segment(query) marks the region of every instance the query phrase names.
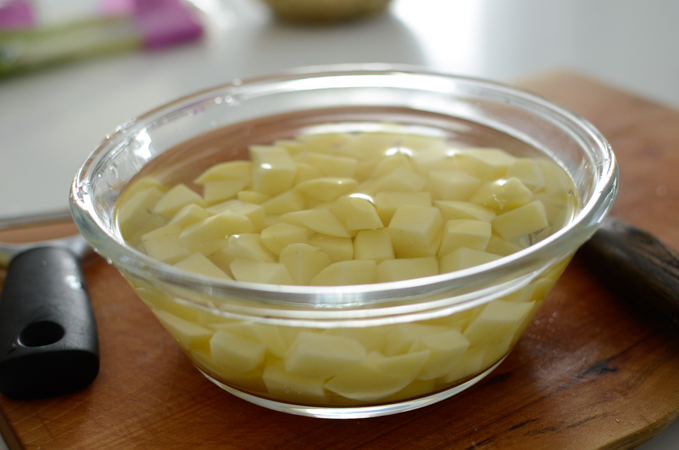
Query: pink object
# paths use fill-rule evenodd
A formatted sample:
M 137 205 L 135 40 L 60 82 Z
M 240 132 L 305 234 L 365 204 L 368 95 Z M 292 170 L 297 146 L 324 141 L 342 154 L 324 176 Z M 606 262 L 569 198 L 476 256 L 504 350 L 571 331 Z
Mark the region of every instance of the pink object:
M 22 29 L 31 28 L 34 24 L 34 17 L 31 5 L 26 0 L 11 0 L 8 2 L 0 2 L 0 30 L 7 29 Z
M 152 49 L 156 49 L 185 42 L 199 38 L 202 34 L 202 26 L 189 8 L 178 0 L 136 0 L 134 9 L 136 22 L 144 39 L 145 47 Z

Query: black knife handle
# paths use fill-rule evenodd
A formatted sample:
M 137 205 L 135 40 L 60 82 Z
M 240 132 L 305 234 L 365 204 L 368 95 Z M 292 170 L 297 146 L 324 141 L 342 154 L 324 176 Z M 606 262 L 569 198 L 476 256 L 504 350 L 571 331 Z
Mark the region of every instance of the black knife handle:
M 584 253 L 599 263 L 599 269 L 604 269 L 617 291 L 623 293 L 645 309 L 656 313 L 656 317 L 661 317 L 679 327 L 679 256 L 676 252 L 650 233 L 613 218 L 607 218 L 599 229 L 583 248 Z
M 99 348 L 96 324 L 85 281 L 77 256 L 66 249 L 54 247 L 39 247 L 24 252 L 14 257 L 9 265 L 0 300 L 0 392 L 8 397 L 19 399 L 47 398 L 74 392 L 88 386 L 97 376 L 99 369 Z

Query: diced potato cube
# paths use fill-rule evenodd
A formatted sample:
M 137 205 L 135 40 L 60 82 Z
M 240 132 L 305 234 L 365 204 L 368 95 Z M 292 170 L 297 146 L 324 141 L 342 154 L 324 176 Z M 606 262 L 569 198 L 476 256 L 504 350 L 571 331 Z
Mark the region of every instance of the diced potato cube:
M 282 358 L 287 350 L 288 346 L 285 341 L 277 326 L 270 325 L 247 321 L 236 321 L 238 322 L 214 323 L 209 324 L 206 326 L 217 331 L 222 330 L 241 337 L 256 342 L 260 342 L 266 346 L 268 352 L 275 356 Z
M 230 265 L 231 272 L 236 280 L 241 281 L 260 283 L 292 285 L 294 283 L 284 264 L 261 261 L 254 261 L 243 259 L 235 259 Z
M 320 249 L 330 257 L 332 263 L 354 259 L 352 239 L 347 237 L 338 237 L 321 234 L 314 234 L 308 241 L 309 244 Z
M 296 162 L 297 169 L 297 173 L 294 181 L 294 185 L 297 185 L 305 181 L 323 177 L 324 175 L 320 170 L 308 163 L 302 162 Z
M 376 264 L 374 260 L 350 260 L 333 263 L 328 266 L 312 279 L 311 285 L 322 286 L 332 286 L 349 285 L 370 284 L 375 282 L 376 272 Z
M 255 261 L 276 262 L 274 255 L 264 248 L 260 235 L 256 233 L 242 233 L 244 234 L 234 235 L 229 237 L 227 247 L 221 249 L 210 256 L 210 260 L 227 273 L 231 272 L 230 265 L 236 259 L 245 259 Z
M 397 169 L 402 168 L 410 170 L 414 170 L 414 167 L 409 156 L 400 152 L 398 152 L 378 161 L 371 174 L 371 178 L 377 179 Z
M 339 237 L 352 237 L 346 229 L 332 213 L 330 210 L 321 208 L 322 209 L 316 209 L 292 212 L 284 214 L 279 218 L 280 221 L 297 225 L 303 226 L 314 232 Z
M 256 231 L 261 231 L 265 226 L 265 218 L 266 214 L 264 209 L 261 205 L 244 202 L 236 199 L 232 199 L 212 206 L 206 209 L 207 213 L 214 215 L 226 213 L 242 214 L 252 221 Z
M 443 235 L 438 255 L 442 256 L 452 252 L 462 247 L 466 247 L 475 250 L 484 251 L 491 237 L 492 231 L 490 222 L 467 219 L 458 219 L 446 221 L 443 231 Z
M 565 201 L 569 194 L 573 189 L 573 183 L 566 173 L 562 168 L 552 161 L 544 158 L 535 160 L 537 165 L 538 165 L 543 176 L 545 183 L 544 187 L 538 191 L 548 194 L 553 198 Z
M 378 373 L 384 375 L 388 375 L 405 378 L 411 381 L 418 375 L 431 355 L 431 350 L 426 349 L 424 350 L 398 355 L 380 358 L 375 361 L 375 367 Z
M 464 219 L 481 220 L 489 222 L 496 216 L 495 212 L 483 206 L 469 202 L 463 201 L 450 201 L 440 200 L 434 202 L 435 206 L 440 210 L 444 221 L 459 219 Z
M 126 195 L 125 202 L 121 203 L 117 213 L 117 218 L 118 226 L 123 237 L 128 240 L 156 216 L 150 212 L 158 201 L 164 194 L 162 190 L 155 186 L 151 186 L 146 188 L 140 189 Z
M 472 347 L 467 350 L 454 364 L 450 371 L 444 376 L 444 383 L 449 383 L 457 380 L 461 380 L 470 376 L 478 374 L 484 369 L 483 364 L 486 350 L 482 348 L 474 348 Z
M 268 361 L 263 372 L 263 379 L 269 393 L 281 401 L 288 403 L 317 404 L 327 404 L 326 395 L 323 385 L 325 382 L 325 378 L 319 377 L 307 377 L 288 372 L 285 368 L 282 360 L 277 360 Z
M 174 264 L 174 266 L 183 270 L 190 272 L 207 276 L 225 279 L 230 279 L 232 278 L 228 275 L 205 256 L 202 253 L 196 252 Z
M 365 402 L 373 402 L 382 399 L 399 391 L 409 384 L 412 380 L 408 378 L 379 373 L 371 359 L 377 360 L 381 359 L 379 354 L 373 352 L 364 364 L 357 365 L 346 371 L 337 375 L 324 384 L 325 388 L 342 396 L 350 399 Z
M 515 177 L 521 180 L 525 186 L 527 186 L 530 190 L 534 192 L 542 188 L 545 184 L 545 180 L 539 167 L 535 160 L 530 158 L 517 158 L 508 168 L 506 175 L 508 177 Z
M 238 195 L 238 192 L 246 188 L 249 184 L 247 179 L 238 178 L 234 179 L 230 179 L 206 181 L 203 186 L 203 196 L 206 204 L 211 205 L 225 201 L 234 198 Z
M 516 158 L 502 150 L 491 148 L 471 148 L 460 151 L 456 156 L 460 168 L 483 180 L 490 180 L 504 177 L 509 166 L 514 162 Z
M 426 207 L 411 205 L 403 205 L 398 208 L 388 226 L 388 230 L 397 258 L 407 258 L 433 256 L 436 254 L 442 235 L 441 231 L 443 224 L 440 211 L 434 207 Z
M 227 236 L 244 233 L 250 233 L 257 230 L 251 220 L 246 215 L 226 212 L 216 215 L 187 226 L 178 237 L 191 251 L 199 251 L 205 255 L 209 255 L 227 246 Z
M 237 199 L 241 201 L 256 204 L 262 204 L 271 198 L 271 195 L 265 194 L 259 192 L 248 190 L 240 190 L 237 195 Z
M 374 327 L 346 328 L 330 328 L 323 331 L 324 334 L 337 335 L 356 340 L 358 342 L 365 347 L 368 352 L 377 351 L 382 353 L 387 334 L 391 331 L 391 326 L 376 326 Z
M 160 310 L 154 310 L 153 312 L 163 326 L 178 343 L 183 349 L 188 350 L 198 348 L 207 348 L 214 331 L 176 316 L 166 311 Z
M 427 174 L 432 170 L 455 170 L 459 169 L 457 160 L 455 157 L 457 150 L 450 149 L 446 144 L 442 143 L 437 145 L 434 145 L 427 149 L 422 151 L 413 153 L 412 159 L 419 172 L 423 174 Z
M 169 222 L 169 224 L 178 226 L 182 229 L 189 225 L 200 221 L 206 219 L 209 215 L 205 209 L 195 204 L 189 204 L 177 212 L 172 218 Z
M 391 239 L 386 228 L 382 228 L 375 230 L 364 230 L 358 232 L 353 241 L 353 258 L 358 260 L 367 259 L 374 260 L 378 263 L 390 259 L 394 259 L 395 255 Z
M 543 204 L 539 201 L 535 201 L 497 216 L 492 222 L 493 229 L 504 239 L 510 241 L 529 234 L 537 232 L 545 228 L 549 225 Z
M 169 264 L 173 264 L 182 259 L 190 255 L 191 251 L 179 240 L 179 236 L 182 230 L 178 225 L 169 224 L 152 231 L 141 236 L 141 240 L 147 255 L 162 262 Z
M 197 184 L 203 185 L 207 182 L 212 181 L 235 179 L 244 180 L 246 185 L 250 183 L 251 178 L 252 162 L 245 160 L 235 160 L 214 165 L 209 168 L 193 181 Z
M 494 254 L 501 256 L 507 256 L 523 249 L 522 246 L 513 241 L 508 241 L 501 238 L 497 236 L 491 236 L 491 237 L 485 250 L 486 252 Z
M 394 214 L 399 207 L 403 205 L 413 205 L 427 207 L 432 206 L 431 194 L 428 192 L 379 192 L 374 197 L 374 202 L 379 216 L 386 227 L 389 224 Z
M 252 162 L 252 185 L 255 191 L 271 195 L 276 195 L 285 191 L 292 187 L 296 174 L 297 168 L 294 161 L 284 148 L 273 146 L 256 146 L 250 146 L 250 154 Z
M 152 288 L 140 286 L 135 286 L 135 290 L 147 306 L 151 309 L 163 310 L 191 322 L 199 322 L 199 313 L 197 309 L 177 302 L 171 297 L 169 295 Z
M 200 195 L 183 184 L 178 184 L 163 195 L 153 207 L 152 212 L 161 216 L 167 220 L 169 220 L 181 209 L 190 204 L 195 204 L 202 207 L 206 204 Z
M 346 133 L 334 132 L 323 132 L 325 133 L 303 134 L 299 135 L 295 138 L 304 144 L 304 148 L 319 152 L 333 152 L 336 147 L 344 145 L 352 140 L 352 136 Z
M 293 284 L 302 285 L 309 285 L 312 279 L 322 270 L 331 264 L 329 256 L 318 248 L 308 244 L 302 243 L 297 243 L 289 245 L 282 250 L 280 254 L 279 262 L 285 265 L 292 278 Z
M 222 365 L 215 363 L 209 350 L 200 349 L 190 350 L 190 356 L 196 365 L 213 377 L 219 380 L 238 387 L 240 389 L 264 393 L 268 391 L 262 379 L 262 368 L 257 368 L 247 373 L 237 373 Z
M 500 211 L 516 208 L 526 204 L 531 201 L 533 197 L 531 192 L 517 177 L 513 177 L 505 179 L 500 179 L 483 183 L 469 201 L 495 210 Z
M 265 247 L 275 255 L 279 255 L 283 248 L 293 243 L 307 243 L 309 236 L 308 228 L 283 222 L 280 222 L 272 225 L 261 231 L 261 240 Z
M 496 300 L 487 304 L 482 311 L 469 325 L 462 334 L 476 347 L 484 347 L 497 345 L 506 340 L 511 338 L 524 319 L 531 311 L 533 307 L 533 303 L 519 303 Z
M 406 192 L 421 192 L 427 183 L 427 178 L 412 170 L 405 168 L 398 168 L 376 180 L 372 187 L 375 192 L 385 191 Z
M 339 198 L 331 208 L 332 213 L 338 218 L 348 231 L 373 230 L 384 227 L 374 205 L 368 200 L 364 198 L 351 196 L 344 196 Z
M 246 373 L 251 371 L 263 363 L 266 352 L 266 347 L 261 343 L 250 340 L 223 330 L 220 330 L 215 332 L 210 341 L 210 348 L 213 360 L 218 367 L 224 367 L 236 373 Z
M 358 164 L 357 160 L 353 158 L 320 153 L 310 152 L 307 156 L 305 162 L 318 169 L 325 177 L 332 177 L 353 178 L 355 172 Z
M 420 258 L 394 259 L 388 259 L 381 262 L 377 265 L 376 280 L 378 283 L 396 281 L 438 275 L 439 273 L 438 260 L 434 257 L 424 257 Z
M 450 328 L 436 325 L 429 325 L 418 323 L 407 323 L 394 326 L 387 335 L 384 351 L 386 356 L 392 356 L 407 353 L 415 342 L 426 336 L 442 333 L 450 330 Z
M 433 170 L 428 174 L 434 191 L 440 199 L 447 200 L 466 201 L 474 194 L 481 184 L 480 179 L 466 172 L 459 170 Z
M 500 258 L 500 256 L 482 251 L 475 250 L 464 247 L 458 249 L 441 257 L 439 266 L 441 273 L 446 273 L 461 270 L 494 261 Z
M 267 215 L 279 215 L 304 209 L 305 201 L 301 193 L 293 189 L 291 189 L 269 199 L 262 203 L 263 207 Z
M 437 378 L 444 375 L 449 372 L 457 361 L 469 347 L 469 342 L 458 330 L 448 330 L 444 332 L 425 336 L 415 342 L 409 352 L 420 352 L 426 350 L 430 350 L 430 355 L 422 369 L 417 376 L 418 379 L 427 380 Z
M 305 181 L 295 186 L 295 190 L 305 195 L 315 199 L 327 202 L 335 200 L 341 196 L 350 192 L 358 185 L 357 181 L 352 178 L 330 177 L 323 177 Z
M 287 352 L 284 359 L 284 366 L 288 372 L 307 377 L 318 378 L 327 378 L 343 372 L 360 363 L 365 359 L 367 353 L 364 347 L 355 340 L 340 336 L 332 336 L 319 333 L 303 331 L 298 334 L 295 340 Z

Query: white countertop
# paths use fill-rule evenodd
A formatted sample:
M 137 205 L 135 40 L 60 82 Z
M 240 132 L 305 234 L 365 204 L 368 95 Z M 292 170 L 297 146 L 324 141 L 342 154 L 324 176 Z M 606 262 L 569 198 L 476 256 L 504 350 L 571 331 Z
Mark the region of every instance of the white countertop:
M 560 68 L 572 69 L 656 101 L 679 108 L 679 26 L 679 3 L 675 0 L 570 0 L 566 2 L 535 0 L 394 0 L 389 13 L 371 20 L 331 27 L 297 27 L 276 23 L 262 5 L 253 0 L 193 0 L 207 11 L 207 35 L 201 41 L 157 52 L 132 52 L 86 61 L 0 81 L 0 219 L 67 208 L 69 184 L 81 163 L 106 135 L 132 117 L 185 94 L 240 78 L 273 73 L 289 68 L 313 65 L 380 62 L 416 65 L 435 70 L 505 81 Z M 676 449 L 679 441 L 679 420 L 640 448 L 644 450 Z

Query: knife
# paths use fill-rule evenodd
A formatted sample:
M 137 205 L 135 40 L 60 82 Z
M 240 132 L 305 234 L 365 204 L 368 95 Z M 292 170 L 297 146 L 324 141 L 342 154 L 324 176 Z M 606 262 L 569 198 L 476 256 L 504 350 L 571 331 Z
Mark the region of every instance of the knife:
M 8 268 L 0 297 L 0 393 L 14 399 L 31 399 L 55 397 L 80 390 L 90 385 L 99 372 L 99 348 L 96 324 L 80 262 L 94 254 L 83 236 L 79 234 L 65 238 L 26 244 L 16 244 L 0 243 L 0 267 Z M 51 217 L 34 217 L 27 221 L 14 221 L 12 225 L 47 223 Z

